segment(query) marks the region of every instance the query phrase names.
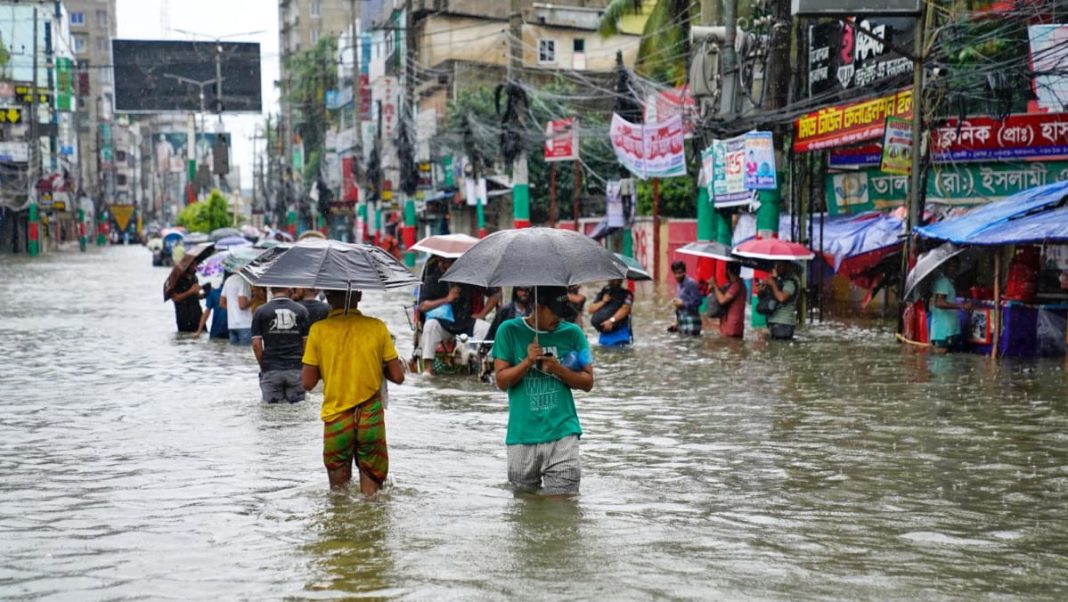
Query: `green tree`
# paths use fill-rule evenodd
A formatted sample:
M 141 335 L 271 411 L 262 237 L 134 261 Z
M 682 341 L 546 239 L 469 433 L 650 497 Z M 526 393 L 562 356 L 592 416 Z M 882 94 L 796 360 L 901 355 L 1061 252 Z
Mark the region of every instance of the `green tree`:
M 665 217 L 694 218 L 696 214 L 696 192 L 693 178 L 688 176 L 661 179 L 659 184 L 660 190 L 660 216 Z M 649 216 L 652 212 L 652 186 L 650 181 L 638 181 L 638 213 Z
M 327 111 L 325 103 L 326 91 L 337 88 L 337 71 L 336 67 L 337 39 L 331 36 L 323 36 L 313 48 L 286 58 L 286 68 L 292 75 L 283 87 L 283 100 L 293 108 L 293 131 L 299 134 L 305 150 L 305 169 L 302 175 L 307 187 L 318 175 L 326 133 L 334 116 L 332 111 Z
M 183 208 L 177 217 L 177 224 L 186 228 L 191 232 L 199 232 L 208 233 L 216 229 L 233 225 L 232 217 L 226 197 L 217 189 L 213 189 L 208 198 L 194 203 Z
M 621 26 L 624 16 L 643 15 L 646 5 L 652 5 L 644 25 L 635 65 L 636 72 L 649 78 L 678 85 L 686 84 L 687 77 L 687 63 L 690 47 L 689 38 L 692 15 L 697 13 L 697 3 L 692 0 L 611 0 L 605 8 L 599 24 L 599 32 L 604 38 L 622 34 Z

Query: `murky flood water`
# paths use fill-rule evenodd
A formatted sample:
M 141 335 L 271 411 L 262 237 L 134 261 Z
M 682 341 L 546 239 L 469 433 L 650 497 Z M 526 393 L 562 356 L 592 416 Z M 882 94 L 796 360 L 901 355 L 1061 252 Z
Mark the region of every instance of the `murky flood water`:
M 160 300 L 166 270 L 152 267 L 143 247 L 121 247 L 27 259 L 0 255 L 0 394 L 0 596 L 68 599 L 163 598 L 324 598 L 354 596 L 430 599 L 873 599 L 1061 598 L 1068 596 L 1068 385 L 1061 361 L 1016 363 L 969 356 L 931 357 L 899 348 L 887 328 L 828 323 L 806 328 L 794 344 L 678 339 L 664 332 L 670 312 L 648 300 L 638 305 L 638 344 L 627 352 L 597 351 L 596 389 L 577 398 L 584 429 L 582 495 L 572 503 L 515 497 L 505 484 L 506 395 L 467 378 L 420 379 L 392 388 L 388 420 L 393 486 L 380 502 L 329 493 L 321 460 L 320 395 L 294 408 L 261 404 L 251 350 L 175 334 L 172 307 Z M 406 292 L 365 294 L 364 310 L 387 320 L 405 357 L 412 347 L 402 309 Z

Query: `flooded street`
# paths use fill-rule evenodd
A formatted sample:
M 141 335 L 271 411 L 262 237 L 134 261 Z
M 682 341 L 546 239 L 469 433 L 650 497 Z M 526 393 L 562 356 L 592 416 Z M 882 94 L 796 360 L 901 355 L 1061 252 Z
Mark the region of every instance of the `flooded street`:
M 297 406 L 267 406 L 260 401 L 252 350 L 176 334 L 172 305 L 162 303 L 163 268 L 153 268 L 143 247 L 113 247 L 37 258 L 0 256 L 0 349 L 4 410 L 0 417 L 0 596 L 81 600 L 134 598 L 245 599 L 365 597 L 428 599 L 886 599 L 1065 598 L 1068 594 L 1068 386 L 1062 360 L 993 362 L 973 355 L 933 357 L 897 346 L 890 326 L 829 323 L 804 328 L 794 344 L 679 339 L 664 332 L 671 312 L 647 299 L 638 304 L 636 348 L 620 352 L 596 351 L 596 388 L 576 398 L 584 430 L 582 495 L 571 503 L 515 497 L 505 482 L 506 395 L 470 378 L 419 378 L 393 387 L 387 416 L 393 485 L 379 502 L 329 492 L 321 456 L 320 391 Z M 412 347 L 402 307 L 410 292 L 366 293 L 362 310 L 386 320 L 405 359 Z

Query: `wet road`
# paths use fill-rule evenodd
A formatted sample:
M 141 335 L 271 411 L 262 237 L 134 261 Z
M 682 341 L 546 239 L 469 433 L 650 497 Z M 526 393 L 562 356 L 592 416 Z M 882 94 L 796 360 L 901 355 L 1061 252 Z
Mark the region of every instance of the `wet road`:
M 505 483 L 506 396 L 470 379 L 419 379 L 392 388 L 388 418 L 393 486 L 378 503 L 328 492 L 322 467 L 318 397 L 292 408 L 259 403 L 251 350 L 176 335 L 171 305 L 160 302 L 165 269 L 151 267 L 146 249 L 120 247 L 28 259 L 0 255 L 0 393 L 0 596 L 5 598 L 104 599 L 310 598 L 523 599 L 1064 599 L 1068 594 L 1068 399 L 1062 362 L 996 363 L 977 356 L 930 357 L 899 348 L 886 326 L 833 324 L 808 327 L 797 344 L 723 343 L 713 336 L 682 342 L 663 332 L 669 312 L 647 300 L 638 304 L 638 346 L 627 352 L 597 352 L 597 386 L 577 400 L 584 429 L 582 495 L 572 503 L 514 497 Z M 364 310 L 388 321 L 405 356 L 411 349 L 402 308 L 405 292 L 365 294 Z

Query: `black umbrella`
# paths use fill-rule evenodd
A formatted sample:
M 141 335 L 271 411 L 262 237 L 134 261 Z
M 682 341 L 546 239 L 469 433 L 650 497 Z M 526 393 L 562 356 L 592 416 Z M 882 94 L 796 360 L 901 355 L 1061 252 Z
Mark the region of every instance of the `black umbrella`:
M 612 253 L 590 238 L 573 231 L 539 227 L 499 231 L 482 240 L 457 259 L 441 278 L 445 281 L 464 283 L 484 287 L 509 286 L 567 286 L 602 280 L 623 279 L 627 276 L 627 266 Z
M 216 242 L 225 238 L 232 237 L 243 237 L 242 231 L 236 228 L 230 227 L 213 229 L 209 235 L 209 240 Z
M 210 256 L 214 248 L 214 243 L 201 243 L 190 248 L 173 267 L 164 284 L 163 295 L 165 301 L 169 300 L 172 294 L 172 290 L 181 276 L 195 265 Z
M 969 247 L 960 247 L 950 243 L 945 243 L 921 255 L 918 259 L 916 264 L 906 277 L 903 299 L 910 300 L 914 296 L 918 296 L 924 284 L 948 261 L 969 251 Z
M 345 243 L 334 240 L 310 238 L 286 247 L 274 247 L 241 269 L 241 273 L 253 286 L 270 287 L 294 287 L 325 290 L 360 290 L 396 288 L 417 284 L 418 280 L 407 267 L 383 249 L 369 245 Z

